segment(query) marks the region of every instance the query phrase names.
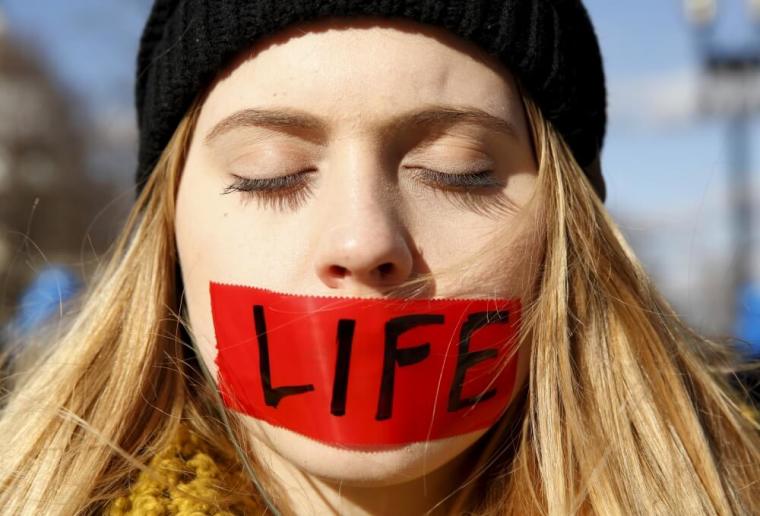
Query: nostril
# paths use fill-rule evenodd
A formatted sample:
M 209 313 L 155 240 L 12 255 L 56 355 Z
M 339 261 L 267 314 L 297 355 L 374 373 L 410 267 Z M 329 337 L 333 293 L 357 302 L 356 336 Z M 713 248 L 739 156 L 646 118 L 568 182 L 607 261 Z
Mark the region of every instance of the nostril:
M 329 273 L 331 276 L 338 277 L 344 277 L 346 274 L 346 268 L 341 266 L 333 265 L 329 267 Z
M 381 277 L 385 277 L 393 271 L 393 264 L 389 262 L 386 262 L 378 267 Z

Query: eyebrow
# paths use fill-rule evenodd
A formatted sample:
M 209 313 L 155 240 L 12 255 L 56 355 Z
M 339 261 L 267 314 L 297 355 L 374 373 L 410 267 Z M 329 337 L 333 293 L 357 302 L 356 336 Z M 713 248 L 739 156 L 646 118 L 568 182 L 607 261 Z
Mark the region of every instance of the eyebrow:
M 448 105 L 430 105 L 423 108 L 399 114 L 382 123 L 379 128 L 381 133 L 418 127 L 447 126 L 464 123 L 479 125 L 517 140 L 519 139 L 519 133 L 515 125 L 508 120 L 495 116 L 475 107 L 463 107 Z M 222 119 L 209 131 L 204 140 L 207 144 L 223 134 L 240 127 L 262 127 L 283 132 L 305 131 L 315 133 L 323 136 L 328 133 L 328 124 L 318 116 L 304 111 L 291 108 L 263 109 L 257 108 L 248 108 L 236 112 Z

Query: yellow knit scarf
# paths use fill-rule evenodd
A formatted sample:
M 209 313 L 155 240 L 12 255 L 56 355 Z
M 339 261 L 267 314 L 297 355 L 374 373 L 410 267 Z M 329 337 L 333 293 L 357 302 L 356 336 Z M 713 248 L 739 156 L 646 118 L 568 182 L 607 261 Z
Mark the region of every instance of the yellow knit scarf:
M 165 515 L 198 516 L 206 515 L 229 516 L 240 514 L 258 514 L 262 513 L 251 494 L 250 483 L 237 462 L 231 457 L 224 456 L 215 450 L 184 426 L 180 426 L 178 433 L 168 446 L 153 457 L 147 471 L 141 472 L 127 495 L 114 499 L 108 506 L 105 512 L 108 516 L 161 516 Z
M 233 457 L 223 455 L 215 450 L 184 426 L 180 426 L 177 435 L 166 448 L 153 457 L 148 470 L 140 473 L 136 481 L 130 488 L 129 494 L 115 499 L 109 505 L 105 513 L 109 516 L 162 516 L 166 515 L 195 516 L 211 515 L 222 516 L 260 514 L 264 512 L 255 501 L 250 487 L 251 483 Z M 742 410 L 747 418 L 760 424 L 760 411 L 749 405 L 743 405 Z

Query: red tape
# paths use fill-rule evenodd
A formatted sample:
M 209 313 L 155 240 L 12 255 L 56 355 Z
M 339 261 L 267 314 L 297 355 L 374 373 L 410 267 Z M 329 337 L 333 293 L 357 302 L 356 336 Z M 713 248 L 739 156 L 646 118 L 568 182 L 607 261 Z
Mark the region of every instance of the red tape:
M 326 443 L 341 445 L 398 445 L 459 435 L 488 427 L 497 421 L 509 403 L 514 386 L 517 356 L 507 359 L 516 340 L 520 318 L 520 300 L 513 299 L 393 299 L 337 297 L 286 294 L 260 288 L 210 282 L 212 313 L 217 342 L 220 393 L 227 407 Z

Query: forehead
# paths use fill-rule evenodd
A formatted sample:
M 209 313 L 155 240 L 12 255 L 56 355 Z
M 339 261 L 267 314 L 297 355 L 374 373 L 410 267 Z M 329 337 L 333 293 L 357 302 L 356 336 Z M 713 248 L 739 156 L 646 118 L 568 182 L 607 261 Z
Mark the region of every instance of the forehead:
M 314 112 L 338 124 L 346 123 L 358 129 L 364 121 L 372 122 L 427 104 L 445 104 L 475 107 L 499 117 L 515 120 L 518 128 L 522 126 L 522 108 L 513 77 L 506 68 L 475 45 L 443 29 L 406 20 L 356 19 L 329 18 L 291 26 L 256 43 L 249 51 L 242 54 L 218 78 L 205 102 L 198 125 L 205 126 L 241 108 L 283 106 Z

